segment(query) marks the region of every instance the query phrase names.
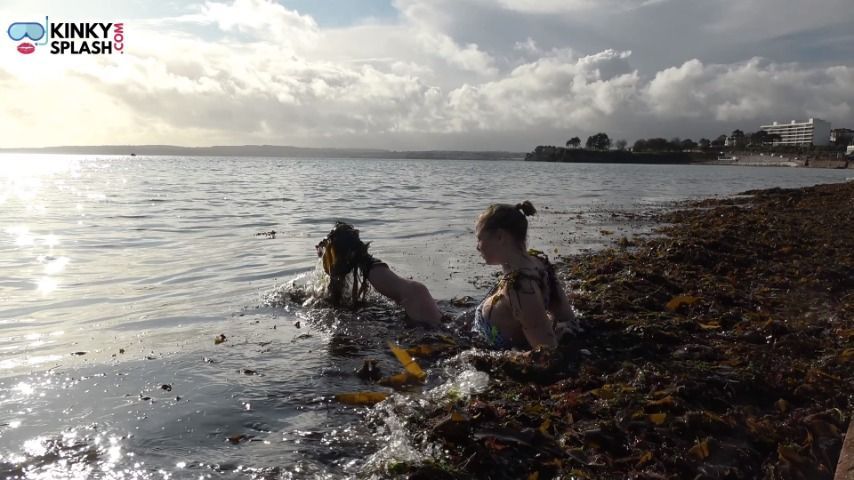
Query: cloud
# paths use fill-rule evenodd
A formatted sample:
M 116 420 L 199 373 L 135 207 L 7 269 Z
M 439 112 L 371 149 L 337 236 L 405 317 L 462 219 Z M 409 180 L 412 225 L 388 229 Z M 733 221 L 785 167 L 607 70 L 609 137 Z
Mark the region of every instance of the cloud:
M 806 69 L 796 64 L 774 64 L 755 58 L 741 64 L 705 66 L 697 59 L 686 62 L 681 66 L 666 69 L 658 73 L 645 90 L 645 98 L 652 111 L 659 116 L 673 118 L 685 117 L 712 118 L 722 123 L 733 122 L 792 119 L 813 116 L 836 120 L 851 119 L 851 99 L 854 99 L 854 68 L 846 66 Z
M 575 13 L 593 10 L 626 11 L 667 2 L 672 0 L 499 0 L 498 3 L 505 8 L 510 10 L 531 13 L 546 13 L 550 14 L 561 13 Z
M 677 116 L 698 117 L 705 114 L 704 105 L 709 101 L 707 92 L 699 88 L 701 82 L 709 81 L 703 65 L 699 60 L 693 59 L 678 67 L 671 67 L 657 73 L 655 77 L 646 88 L 646 99 L 653 113 L 664 116 L 673 115 Z
M 564 128 L 576 128 L 589 123 L 595 124 L 622 109 L 631 109 L 637 93 L 639 78 L 636 71 L 630 71 L 626 62 L 628 52 L 608 51 L 575 59 L 561 52 L 518 66 L 504 78 L 478 85 L 465 85 L 449 93 L 449 118 L 447 123 L 452 130 L 487 129 L 503 130 L 524 127 L 534 128 L 545 126 Z
M 478 45 L 471 43 L 461 47 L 448 36 L 439 33 L 422 30 L 416 34 L 419 43 L 426 52 L 434 52 L 438 57 L 459 68 L 486 76 L 492 76 L 498 73 L 494 65 L 494 60 L 487 54 L 479 50 Z
M 575 22 L 542 11 L 562 4 L 505 0 L 501 5 L 483 0 L 397 0 L 402 16 L 397 24 L 322 29 L 310 18 L 267 0 L 204 2 L 177 16 L 127 23 L 127 53 L 120 56 L 20 56 L 12 49 L 0 50 L 0 84 L 5 96 L 0 111 L 0 145 L 163 143 L 187 145 L 238 144 L 250 143 L 408 148 L 493 148 L 528 150 L 538 143 L 562 143 L 569 136 L 606 131 L 615 138 L 711 136 L 737 128 L 750 130 L 772 120 L 824 118 L 839 126 L 854 126 L 854 66 L 847 64 L 819 64 L 748 57 L 719 63 L 695 55 L 657 68 L 648 61 L 648 48 L 586 48 L 545 31 Z M 667 5 L 614 1 L 625 15 L 645 21 L 647 13 L 630 13 L 671 7 Z M 512 19 L 518 20 L 517 31 L 508 26 Z
M 312 17 L 289 10 L 280 4 L 264 0 L 235 0 L 232 4 L 207 1 L 201 6 L 201 12 L 197 17 L 201 23 L 215 23 L 223 32 L 238 32 L 254 40 L 274 42 L 280 46 L 284 45 L 289 46 L 303 44 L 309 44 L 317 39 L 319 33 L 318 26 Z

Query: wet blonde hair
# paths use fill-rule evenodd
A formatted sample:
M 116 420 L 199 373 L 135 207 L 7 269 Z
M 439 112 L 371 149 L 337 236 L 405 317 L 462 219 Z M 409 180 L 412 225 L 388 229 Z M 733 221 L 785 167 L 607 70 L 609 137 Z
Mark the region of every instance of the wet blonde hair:
M 527 237 L 528 222 L 526 217 L 536 214 L 536 209 L 530 201 L 526 200 L 523 202 L 515 205 L 505 204 L 494 204 L 489 206 L 479 217 L 476 226 L 482 230 L 491 231 L 502 229 L 508 232 L 521 246 L 525 245 Z

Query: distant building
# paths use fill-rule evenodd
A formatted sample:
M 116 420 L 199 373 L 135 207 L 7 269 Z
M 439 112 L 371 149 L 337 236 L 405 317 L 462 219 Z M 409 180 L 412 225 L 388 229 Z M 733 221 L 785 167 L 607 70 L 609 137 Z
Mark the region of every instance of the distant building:
M 797 122 L 794 120 L 787 124 L 783 124 L 776 122 L 770 125 L 764 125 L 759 128 L 771 134 L 777 134 L 782 138 L 778 141 L 774 141 L 772 145 L 827 145 L 830 143 L 831 123 L 815 118 L 811 118 L 806 122 Z
M 854 139 L 854 130 L 846 128 L 839 128 L 830 130 L 830 144 L 837 144 L 838 140 L 840 143 L 846 145 L 851 144 Z

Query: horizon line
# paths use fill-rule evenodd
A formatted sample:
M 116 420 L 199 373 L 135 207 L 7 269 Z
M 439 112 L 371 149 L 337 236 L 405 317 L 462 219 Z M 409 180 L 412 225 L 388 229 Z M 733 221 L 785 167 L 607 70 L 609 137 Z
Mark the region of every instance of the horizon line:
M 0 146 L 0 152 L 36 150 L 76 149 L 99 148 L 161 148 L 194 149 L 235 148 L 275 148 L 305 150 L 361 151 L 392 152 L 492 152 L 521 154 L 527 152 L 511 150 L 493 149 L 473 149 L 445 148 L 423 149 L 396 149 L 384 147 L 319 147 L 267 144 L 239 144 L 223 145 L 189 146 L 170 144 L 91 144 L 87 145 L 57 145 L 32 147 L 34 146 Z

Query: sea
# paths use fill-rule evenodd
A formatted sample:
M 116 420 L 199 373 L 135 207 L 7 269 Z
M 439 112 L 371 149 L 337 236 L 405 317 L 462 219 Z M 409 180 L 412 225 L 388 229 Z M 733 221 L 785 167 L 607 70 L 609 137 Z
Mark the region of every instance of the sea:
M 0 478 L 55 479 L 380 478 L 397 464 L 441 458 L 441 453 L 408 424 L 412 409 L 475 393 L 489 384 L 488 374 L 473 370 L 462 354 L 445 361 L 423 364 L 429 376 L 425 385 L 397 392 L 365 379 L 357 372 L 371 359 L 388 375 L 400 370 L 387 342 L 406 346 L 421 334 L 451 342 L 455 332 L 425 333 L 406 324 L 402 310 L 375 296 L 357 312 L 336 310 L 311 301 L 324 282 L 314 247 L 338 220 L 354 224 L 375 256 L 388 263 L 397 274 L 425 284 L 446 314 L 458 315 L 484 294 L 495 277 L 495 267 L 485 266 L 475 250 L 474 224 L 480 212 L 493 203 L 532 202 L 539 211 L 530 220 L 529 244 L 558 261 L 608 247 L 619 239 L 656 234 L 652 215 L 692 199 L 732 196 L 751 189 L 797 187 L 846 181 L 851 170 L 685 165 L 588 164 L 402 159 L 177 157 L 172 156 L 0 155 Z M 345 404 L 335 399 L 340 392 L 382 391 L 390 397 L 373 407 Z

